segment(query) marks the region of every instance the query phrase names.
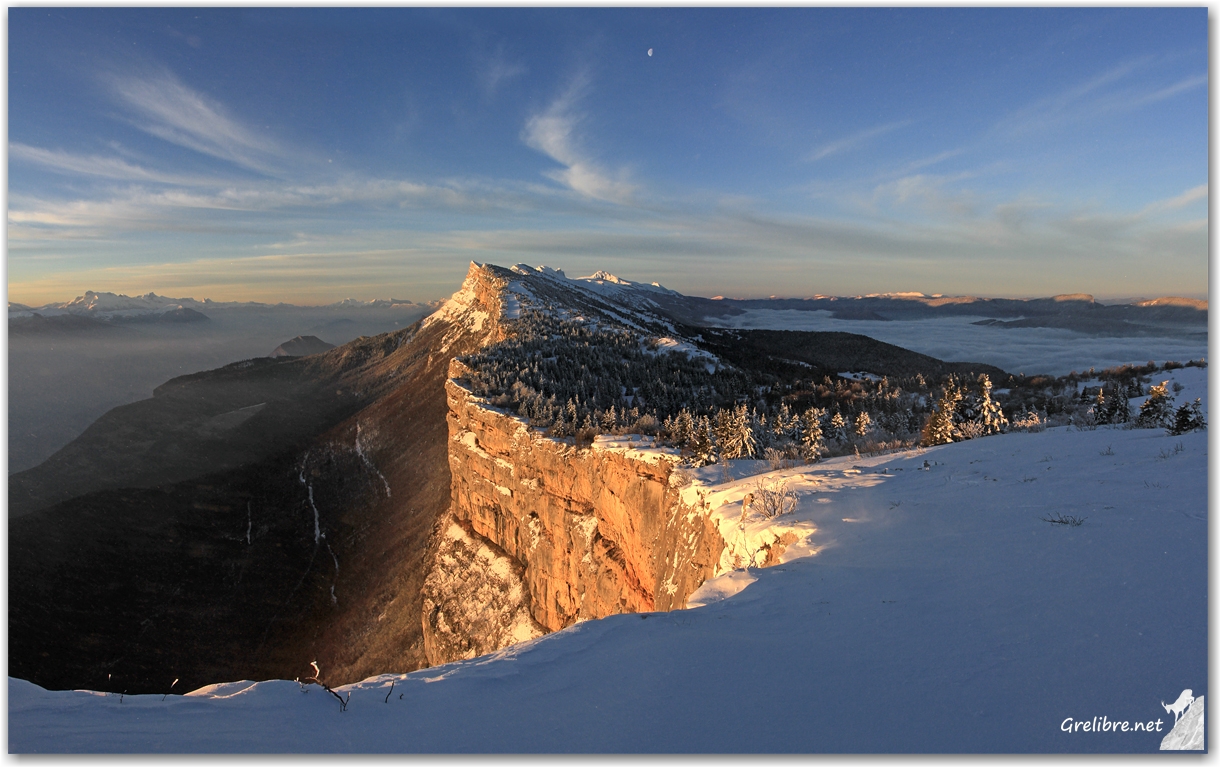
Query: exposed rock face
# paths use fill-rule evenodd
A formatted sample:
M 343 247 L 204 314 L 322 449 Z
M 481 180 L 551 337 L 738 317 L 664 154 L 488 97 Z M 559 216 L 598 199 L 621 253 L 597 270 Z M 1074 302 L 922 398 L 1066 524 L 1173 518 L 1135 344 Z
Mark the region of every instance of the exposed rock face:
M 423 587 L 423 620 L 428 629 L 423 636 L 426 657 L 452 660 L 472 658 L 506 646 L 541 636 L 546 631 L 534 621 L 529 611 L 522 577 L 522 566 L 493 547 L 480 537 L 472 536 L 457 523 L 450 521 L 435 539 L 435 562 Z
M 458 600 L 450 591 L 459 580 L 467 590 L 472 579 L 498 582 L 494 570 L 520 572 L 525 587 L 521 599 L 533 620 L 546 631 L 556 631 L 575 622 L 619 613 L 683 608 L 687 596 L 712 574 L 724 544 L 714 525 L 702 511 L 681 503 L 675 457 L 660 452 L 575 445 L 543 436 L 518 419 L 487 405 L 461 385 L 466 367 L 454 360 L 446 387 L 449 404 L 449 460 L 453 480 L 451 506 L 443 526 L 458 522 L 503 554 L 494 560 L 481 557 L 462 562 L 463 578 L 429 576 L 425 589 L 424 629 L 426 656 L 433 665 L 465 657 L 476 644 L 483 653 L 515 641 L 502 628 L 511 624 L 517 607 L 509 602 L 486 605 Z M 454 625 L 496 624 L 498 639 L 465 637 L 475 645 L 455 640 Z M 468 614 L 459 616 L 435 606 L 464 604 Z M 433 569 L 447 569 L 444 544 Z

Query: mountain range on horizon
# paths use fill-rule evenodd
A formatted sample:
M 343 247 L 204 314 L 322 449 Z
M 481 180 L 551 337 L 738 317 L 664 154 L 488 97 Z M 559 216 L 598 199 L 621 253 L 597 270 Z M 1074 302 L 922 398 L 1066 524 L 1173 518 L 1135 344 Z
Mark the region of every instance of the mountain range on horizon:
M 976 316 L 1002 327 L 1056 327 L 1081 332 L 1114 335 L 1140 334 L 1175 326 L 1196 327 L 1207 324 L 1208 301 L 1167 295 L 1151 299 L 1133 298 L 1106 304 L 1083 292 L 1040 298 L 995 298 L 902 292 L 839 296 L 744 298 L 687 296 L 656 283 L 633 282 L 599 270 L 588 277 L 570 278 L 592 289 L 626 291 L 647 295 L 685 321 L 699 324 L 744 313 L 752 309 L 823 311 L 835 319 L 887 321 L 950 316 Z M 76 315 L 105 320 L 186 310 L 193 312 L 222 309 L 291 307 L 295 304 L 204 300 L 165 297 L 150 293 L 134 297 L 110 292 L 88 291 L 70 301 L 49 303 L 39 307 L 9 302 L 10 325 L 27 320 L 35 314 L 45 317 Z M 418 303 L 402 299 L 346 299 L 312 308 L 341 310 L 403 306 L 436 308 L 442 301 Z M 547 272 L 568 279 L 562 270 L 539 267 Z

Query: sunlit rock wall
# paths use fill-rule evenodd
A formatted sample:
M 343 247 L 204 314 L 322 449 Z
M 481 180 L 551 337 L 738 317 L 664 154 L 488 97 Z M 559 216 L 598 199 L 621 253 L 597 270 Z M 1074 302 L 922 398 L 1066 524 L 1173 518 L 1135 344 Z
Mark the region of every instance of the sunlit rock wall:
M 582 620 L 627 612 L 681 609 L 687 598 L 714 571 L 725 543 L 705 512 L 682 503 L 675 457 L 655 449 L 573 445 L 571 441 L 550 439 L 529 428 L 522 420 L 487 405 L 461 385 L 467 369 L 455 360 L 446 387 L 449 406 L 449 458 L 452 477 L 452 504 L 436 533 L 438 555 L 425 587 L 424 629 L 429 663 L 439 664 L 512 643 L 526 632 L 516 617 L 519 606 L 526 607 L 533 622 L 548 633 Z M 491 580 L 498 594 L 513 591 L 503 573 L 518 573 L 523 586 L 520 605 L 504 600 L 455 599 L 455 585 Z M 454 523 L 474 539 L 483 541 L 498 557 L 446 557 L 444 538 Z M 488 625 L 498 626 L 489 637 L 467 635 Z

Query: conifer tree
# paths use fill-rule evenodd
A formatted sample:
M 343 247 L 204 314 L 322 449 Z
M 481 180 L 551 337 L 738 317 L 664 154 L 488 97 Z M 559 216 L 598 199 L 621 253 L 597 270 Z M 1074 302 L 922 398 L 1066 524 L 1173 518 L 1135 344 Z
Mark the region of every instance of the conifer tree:
M 1114 396 L 1110 398 L 1107 423 L 1117 424 L 1122 423 L 1127 423 L 1131 420 L 1130 405 L 1128 398 L 1122 387 L 1119 387 Z
M 945 444 L 955 441 L 956 436 L 956 429 L 954 425 L 954 417 L 957 406 L 963 397 L 955 378 L 951 376 L 945 384 L 941 395 L 936 404 L 933 412 L 926 423 L 922 434 L 921 443 L 926 446 Z
M 711 420 L 712 430 L 712 435 L 720 457 L 730 459 L 738 457 L 740 449 L 739 445 L 736 441 L 737 432 L 734 426 L 733 410 L 729 408 L 721 408 L 716 410 Z
M 857 415 L 853 423 L 853 431 L 856 436 L 861 437 L 866 436 L 872 424 L 871 418 L 868 412 L 862 410 Z
M 998 402 L 991 398 L 992 384 L 987 374 L 980 374 L 978 381 L 980 388 L 980 395 L 977 410 L 977 419 L 983 428 L 983 435 L 999 434 L 1007 428 L 1008 422 Z
M 1135 424 L 1141 428 L 1148 428 L 1167 427 L 1171 425 L 1174 417 L 1173 398 L 1168 392 L 1168 381 L 1164 381 L 1160 384 L 1151 386 L 1149 390 L 1149 397 L 1140 407 L 1140 411 Z
M 1104 396 L 1104 388 L 1099 388 L 1094 399 L 1092 410 L 1094 421 L 1098 424 L 1106 424 L 1110 423 L 1111 411 L 1110 401 Z
M 837 442 L 842 442 L 846 439 L 847 429 L 847 422 L 838 410 L 830 418 L 828 433 L 829 438 Z
M 795 436 L 795 432 L 797 428 L 798 420 L 789 410 L 787 403 L 781 403 L 780 407 L 772 420 L 772 424 L 771 431 L 778 441 L 785 442 L 792 441 Z
M 1169 434 L 1179 435 L 1200 429 L 1206 429 L 1206 422 L 1202 410 L 1201 399 L 1197 398 L 1192 404 L 1183 403 L 1176 411 L 1172 425 L 1168 428 Z
M 801 444 L 802 457 L 808 462 L 817 462 L 827 450 L 822 428 L 822 419 L 826 413 L 823 409 L 814 407 L 807 410 L 801 416 L 802 431 Z
M 706 416 L 701 416 L 694 420 L 692 432 L 689 442 L 692 458 L 692 463 L 696 466 L 702 466 L 717 463 L 717 453 L 713 437 L 713 428 L 710 419 Z
M 683 407 L 675 418 L 674 425 L 675 430 L 678 436 L 681 440 L 681 444 L 686 444 L 692 437 L 695 427 L 695 423 L 689 410 Z

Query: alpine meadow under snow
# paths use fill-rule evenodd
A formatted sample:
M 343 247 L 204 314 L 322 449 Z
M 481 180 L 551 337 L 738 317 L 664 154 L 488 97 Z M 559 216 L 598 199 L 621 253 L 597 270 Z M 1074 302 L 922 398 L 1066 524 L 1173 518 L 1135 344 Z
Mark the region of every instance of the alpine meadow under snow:
M 1207 687 L 1207 433 L 1085 424 L 1002 434 L 932 447 L 830 458 L 819 462 L 732 460 L 687 469 L 684 494 L 711 515 L 727 545 L 713 578 L 691 597 L 686 610 L 611 616 L 512 646 L 482 658 L 325 689 L 303 657 L 299 681 L 225 681 L 182 695 L 131 695 L 84 691 L 52 691 L 9 678 L 9 747 L 11 752 L 843 752 L 1145 752 L 1157 750 L 1175 725 L 1167 704 L 1189 688 L 1197 725 Z M 1153 372 L 1149 384 L 1165 382 L 1177 405 L 1207 399 L 1207 368 L 1196 366 Z M 676 452 L 641 434 L 603 434 L 590 449 Z M 760 568 L 764 542 L 788 543 L 780 559 Z M 1145 397 L 1128 402 L 1133 419 Z

